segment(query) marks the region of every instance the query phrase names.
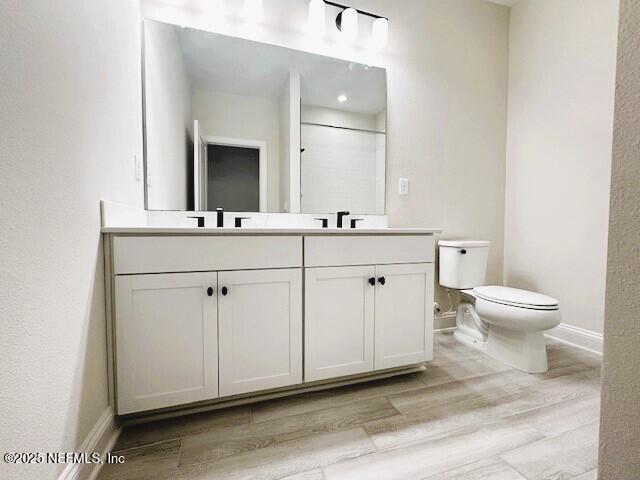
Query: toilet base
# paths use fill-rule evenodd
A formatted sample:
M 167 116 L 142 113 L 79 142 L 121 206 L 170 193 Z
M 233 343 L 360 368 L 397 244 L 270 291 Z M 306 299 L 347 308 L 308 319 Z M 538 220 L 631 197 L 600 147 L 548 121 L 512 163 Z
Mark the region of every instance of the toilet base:
M 487 335 L 486 334 L 486 326 L 483 326 L 484 332 L 479 329 L 477 324 L 472 318 L 475 313 L 474 305 L 468 301 L 463 300 L 458 304 L 456 319 L 456 329 L 453 337 L 462 343 L 482 351 L 486 350 Z
M 548 371 L 547 355 L 546 348 L 546 342 L 542 331 L 527 332 L 511 330 L 497 327 L 489 325 L 486 353 L 497 360 L 519 370 L 529 373 L 544 373 Z

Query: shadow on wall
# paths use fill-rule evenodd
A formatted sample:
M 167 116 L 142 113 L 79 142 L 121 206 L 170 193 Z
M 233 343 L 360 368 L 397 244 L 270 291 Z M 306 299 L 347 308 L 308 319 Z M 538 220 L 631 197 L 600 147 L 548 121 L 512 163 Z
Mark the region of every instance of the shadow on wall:
M 74 379 L 69 402 L 69 409 L 66 413 L 66 426 L 65 437 L 73 439 L 71 443 L 79 449 L 86 437 L 109 404 L 107 357 L 105 294 L 104 277 L 104 253 L 102 236 L 98 233 L 98 238 L 96 246 L 95 265 L 91 277 L 86 279 L 86 304 L 84 310 L 84 327 L 77 350 Z M 58 446 L 49 446 L 48 450 L 55 451 Z M 98 405 L 95 401 L 96 397 L 103 399 Z
M 186 210 L 191 211 L 195 210 L 194 187 L 194 143 L 191 135 L 188 129 L 185 129 L 186 166 L 186 170 L 185 181 L 186 181 L 185 190 L 187 196 L 186 201 Z

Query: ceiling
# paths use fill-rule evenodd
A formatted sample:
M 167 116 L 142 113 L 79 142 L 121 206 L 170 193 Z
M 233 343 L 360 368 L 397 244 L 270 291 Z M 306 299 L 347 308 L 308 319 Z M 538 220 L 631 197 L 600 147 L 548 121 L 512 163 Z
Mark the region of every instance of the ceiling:
M 301 76 L 301 91 L 304 104 L 312 105 L 368 114 L 377 114 L 386 109 L 386 73 L 383 69 L 256 42 L 187 28 L 175 27 L 177 32 L 189 78 L 194 88 L 248 96 L 267 98 L 276 101 L 281 97 L 291 70 L 298 71 Z M 339 103 L 336 98 L 343 93 L 348 96 L 347 102 Z

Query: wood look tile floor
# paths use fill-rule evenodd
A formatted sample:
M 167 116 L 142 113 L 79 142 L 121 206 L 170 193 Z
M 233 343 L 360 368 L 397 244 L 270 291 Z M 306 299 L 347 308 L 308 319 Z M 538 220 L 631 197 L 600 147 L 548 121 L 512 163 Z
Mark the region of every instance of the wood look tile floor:
M 113 452 L 125 456 L 125 464 L 104 466 L 98 479 L 140 480 L 271 479 L 298 480 L 392 479 L 465 480 L 587 480 L 596 478 L 600 384 L 600 357 L 557 342 L 548 342 L 549 370 L 546 374 L 530 375 L 511 369 L 456 341 L 450 333 L 437 333 L 435 337 L 434 360 L 424 372 L 233 408 L 127 427 L 116 444 Z

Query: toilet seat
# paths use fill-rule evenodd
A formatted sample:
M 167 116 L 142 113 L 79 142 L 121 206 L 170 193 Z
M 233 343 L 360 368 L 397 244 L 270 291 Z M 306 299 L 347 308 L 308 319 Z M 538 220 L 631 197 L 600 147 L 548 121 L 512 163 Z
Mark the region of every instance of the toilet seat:
M 473 290 L 474 295 L 479 298 L 486 301 L 513 307 L 534 310 L 558 310 L 559 306 L 558 301 L 551 297 L 534 292 L 525 290 L 501 286 L 487 286 L 475 287 Z

